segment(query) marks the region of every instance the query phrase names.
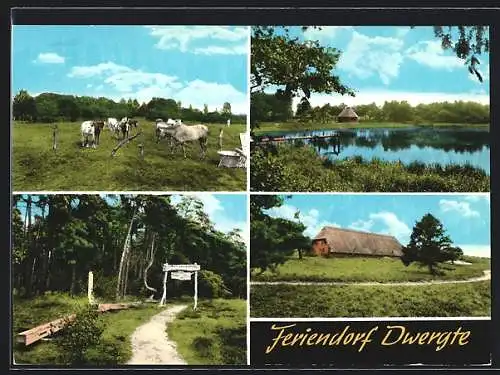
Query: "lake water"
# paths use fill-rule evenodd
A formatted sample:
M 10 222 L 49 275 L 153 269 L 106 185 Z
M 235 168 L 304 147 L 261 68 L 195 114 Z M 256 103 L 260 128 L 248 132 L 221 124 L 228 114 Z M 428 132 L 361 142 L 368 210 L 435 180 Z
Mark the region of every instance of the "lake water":
M 406 165 L 416 160 L 427 164 L 438 163 L 442 165 L 453 164 L 463 165 L 468 164 L 482 169 L 490 175 L 490 154 L 489 133 L 488 129 L 474 128 L 424 127 L 413 127 L 409 128 L 369 128 L 301 131 L 285 132 L 269 132 L 265 135 L 289 138 L 304 136 L 317 136 L 338 134 L 339 142 L 333 138 L 303 140 L 304 143 L 314 146 L 318 153 L 334 160 L 359 155 L 366 159 L 370 160 L 375 157 L 387 161 L 400 161 Z M 335 145 L 340 142 L 340 149 Z

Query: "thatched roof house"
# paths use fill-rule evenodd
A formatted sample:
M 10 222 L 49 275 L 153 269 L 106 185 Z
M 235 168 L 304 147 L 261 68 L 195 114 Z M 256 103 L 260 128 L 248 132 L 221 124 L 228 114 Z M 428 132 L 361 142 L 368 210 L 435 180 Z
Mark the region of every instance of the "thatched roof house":
M 338 122 L 357 122 L 359 119 L 359 117 L 351 107 L 345 107 L 337 117 Z
M 400 257 L 402 254 L 402 246 L 396 238 L 392 236 L 332 227 L 324 227 L 312 241 L 312 249 L 315 254 L 320 255 L 351 256 L 379 256 Z

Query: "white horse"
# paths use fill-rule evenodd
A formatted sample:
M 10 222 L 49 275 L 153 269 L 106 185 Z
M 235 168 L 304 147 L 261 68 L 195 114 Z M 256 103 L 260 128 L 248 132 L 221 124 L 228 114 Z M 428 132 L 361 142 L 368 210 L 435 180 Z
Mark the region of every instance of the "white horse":
M 89 147 L 89 140 L 90 140 L 92 144 L 92 148 L 96 148 L 95 141 L 95 126 L 94 121 L 84 121 L 81 125 L 81 127 L 82 147 Z
M 188 142 L 198 141 L 200 145 L 201 153 L 201 159 L 205 158 L 207 149 L 208 133 L 208 127 L 204 125 L 200 124 L 190 126 L 180 123 L 181 124 L 172 125 L 168 126 L 165 130 L 165 132 L 169 133 L 176 142 L 181 145 L 185 159 L 186 157 L 185 144 Z

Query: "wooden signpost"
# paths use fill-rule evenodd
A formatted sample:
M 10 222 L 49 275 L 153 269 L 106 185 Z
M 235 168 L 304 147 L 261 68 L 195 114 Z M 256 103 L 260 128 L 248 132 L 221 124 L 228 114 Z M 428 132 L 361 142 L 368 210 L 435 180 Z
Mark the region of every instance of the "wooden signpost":
M 92 271 L 89 271 L 88 276 L 88 298 L 89 304 L 93 304 L 94 303 L 93 292 L 93 275 Z
M 197 307 L 198 291 L 198 272 L 201 266 L 196 263 L 192 264 L 177 265 L 173 265 L 166 263 L 163 266 L 164 277 L 163 280 L 163 294 L 160 302 L 160 306 L 164 305 L 166 300 L 166 285 L 168 277 L 168 272 L 171 272 L 171 278 L 176 280 L 189 281 L 193 273 L 195 274 L 194 281 L 194 311 Z

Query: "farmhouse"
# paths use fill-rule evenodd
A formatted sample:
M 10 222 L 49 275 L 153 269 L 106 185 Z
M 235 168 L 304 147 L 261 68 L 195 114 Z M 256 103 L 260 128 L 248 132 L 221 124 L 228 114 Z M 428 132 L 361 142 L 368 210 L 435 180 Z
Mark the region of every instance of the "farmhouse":
M 392 236 L 332 227 L 322 227 L 322 229 L 312 241 L 312 250 L 316 255 L 353 256 L 379 256 L 400 257 L 402 254 L 402 246 L 395 237 Z
M 337 117 L 338 122 L 358 122 L 359 118 L 359 117 L 351 107 L 345 107 Z

